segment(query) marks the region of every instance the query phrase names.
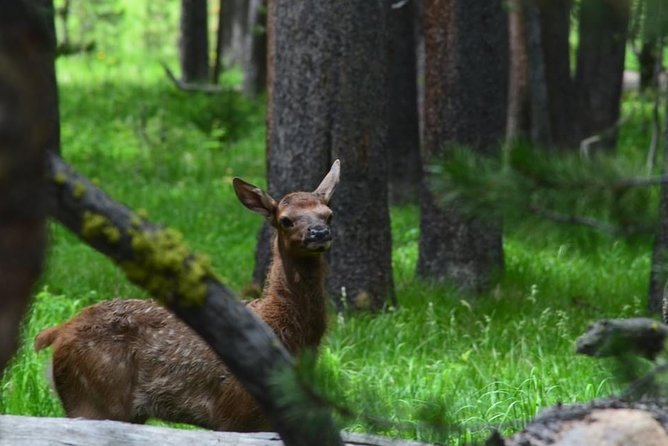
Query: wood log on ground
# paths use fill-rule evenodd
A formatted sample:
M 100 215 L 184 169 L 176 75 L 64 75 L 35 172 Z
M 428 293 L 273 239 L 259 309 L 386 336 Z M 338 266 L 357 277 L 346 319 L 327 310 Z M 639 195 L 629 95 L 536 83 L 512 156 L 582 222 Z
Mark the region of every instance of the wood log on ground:
M 497 439 L 486 442 L 491 446 L 641 446 L 668 446 L 668 412 L 666 402 L 631 402 L 609 399 L 581 405 L 556 406 L 542 412 L 521 432 L 506 440 Z
M 628 319 L 620 319 L 600 320 L 589 326 L 587 332 L 576 341 L 576 352 L 590 356 L 603 357 L 630 355 L 641 356 L 651 360 L 655 359 L 657 355 L 663 351 L 665 339 L 668 334 L 668 326 L 655 320 L 647 318 L 632 318 Z
M 57 418 L 14 416 L 0 416 L 0 446 L 61 446 L 115 445 L 134 446 L 154 444 L 164 446 L 196 445 L 201 446 L 280 446 L 284 444 L 276 433 L 265 432 L 253 433 L 217 432 L 198 430 L 185 430 L 152 426 L 139 425 L 106 420 L 92 420 Z M 344 444 L 348 446 L 429 446 L 428 444 L 363 434 L 342 433 Z
M 303 399 L 294 395 L 295 389 L 303 389 L 303 384 L 296 375 L 291 356 L 269 327 L 257 316 L 245 307 L 217 277 L 206 257 L 192 251 L 182 241 L 179 233 L 155 224 L 112 199 L 100 189 L 70 167 L 54 154 L 49 155 L 49 194 L 52 216 L 92 247 L 113 260 L 125 273 L 129 280 L 149 291 L 152 296 L 167 306 L 206 341 L 260 405 L 285 443 L 291 445 L 339 445 L 341 441 L 328 408 L 319 406 L 302 392 Z M 288 398 L 276 383 L 279 375 L 283 384 L 291 384 L 292 394 Z

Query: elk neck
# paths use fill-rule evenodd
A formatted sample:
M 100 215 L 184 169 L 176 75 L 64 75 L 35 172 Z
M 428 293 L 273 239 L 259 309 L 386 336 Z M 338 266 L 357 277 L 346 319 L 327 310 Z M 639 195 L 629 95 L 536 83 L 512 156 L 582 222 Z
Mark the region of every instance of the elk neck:
M 278 333 L 281 337 L 290 336 L 294 339 L 283 339 L 289 348 L 299 350 L 304 346 L 317 347 L 325 331 L 326 325 L 326 307 L 324 287 L 324 280 L 326 269 L 326 264 L 322 254 L 296 257 L 291 255 L 275 235 L 272 244 L 272 263 L 267 277 L 264 295 L 265 299 L 280 307 L 285 319 L 290 318 L 297 326 L 296 333 Z

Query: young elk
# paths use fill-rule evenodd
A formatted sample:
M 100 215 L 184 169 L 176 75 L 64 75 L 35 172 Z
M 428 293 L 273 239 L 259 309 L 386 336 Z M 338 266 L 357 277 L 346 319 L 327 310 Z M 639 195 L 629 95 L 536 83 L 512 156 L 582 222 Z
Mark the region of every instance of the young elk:
M 216 430 L 251 431 L 270 428 L 255 403 L 206 343 L 187 326 L 168 311 L 153 301 L 116 299 L 87 307 L 71 320 L 59 326 L 44 330 L 35 339 L 34 346 L 37 351 L 53 344 L 52 372 L 54 385 L 68 416 L 142 423 L 151 417 L 193 424 Z M 332 216 L 328 203 L 339 180 L 339 163 L 338 159 L 315 191 L 290 193 L 277 202 L 259 188 L 235 178 L 234 189 L 240 201 L 249 209 L 264 216 L 275 229 L 272 262 L 262 297 L 246 304 L 269 325 L 292 353 L 297 353 L 306 347 L 317 347 L 326 329 L 326 305 L 324 293 L 325 268 L 323 254 L 331 245 L 330 221 Z

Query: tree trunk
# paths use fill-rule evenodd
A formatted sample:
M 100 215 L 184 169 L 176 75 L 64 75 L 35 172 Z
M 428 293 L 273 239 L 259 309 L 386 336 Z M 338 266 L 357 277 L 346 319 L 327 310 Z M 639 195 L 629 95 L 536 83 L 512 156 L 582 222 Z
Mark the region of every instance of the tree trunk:
M 666 8 L 664 0 L 644 0 L 644 12 L 641 19 L 636 19 L 642 21 L 642 29 L 640 34 L 642 43 L 638 58 L 640 77 L 640 92 L 658 86 L 658 81 L 659 71 L 663 64 L 659 56 L 662 54 L 664 37 L 668 34 L 668 12 Z
M 224 65 L 227 66 L 243 65 L 245 51 L 245 41 L 248 30 L 248 22 L 249 0 L 223 0 L 222 12 L 223 16 L 223 41 L 222 50 Z
M 510 0 L 508 16 L 509 24 L 509 38 L 510 58 L 508 108 L 507 116 L 506 139 L 510 142 L 526 137 L 530 134 L 530 121 L 529 78 L 527 44 L 527 35 L 525 27 L 525 12 L 521 0 Z
M 639 88 L 640 92 L 644 92 L 654 87 L 656 75 L 656 66 L 658 58 L 657 47 L 658 49 L 658 40 L 651 40 L 642 42 L 640 53 L 638 55 L 638 59 L 640 78 Z
M 615 148 L 617 136 L 616 124 L 619 119 L 627 32 L 630 12 L 630 0 L 589 0 L 580 3 L 579 28 L 579 44 L 577 54 L 577 69 L 575 78 L 578 107 L 577 117 L 580 123 L 580 140 L 600 133 L 602 137 L 597 147 L 608 149 Z
M 382 0 L 366 0 L 362 2 L 352 0 L 307 2 L 303 0 L 274 0 L 270 6 L 269 28 L 273 34 L 270 38 L 269 58 L 273 63 L 270 73 L 267 146 L 269 193 L 277 196 L 291 190 L 313 190 L 334 158 L 341 158 L 342 179 L 330 206 L 334 212 L 334 242 L 330 257 L 330 276 L 328 288 L 339 305 L 341 293 L 345 288 L 346 304 L 355 308 L 380 309 L 393 294 L 391 263 L 391 243 L 387 197 L 387 168 L 384 149 L 386 140 L 387 70 L 388 65 L 387 32 L 389 4 Z
M 419 123 L 419 138 L 421 145 L 424 140 L 424 95 L 425 73 L 425 67 L 426 63 L 425 58 L 424 21 L 424 0 L 410 0 L 414 5 L 415 10 L 414 15 L 414 26 L 416 46 L 416 68 L 417 90 L 418 121 Z
M 17 348 L 19 327 L 30 299 L 33 287 L 41 272 L 45 241 L 46 195 L 44 186 L 46 149 L 54 136 L 52 107 L 47 103 L 52 99 L 53 87 L 51 72 L 43 68 L 53 64 L 53 42 L 41 15 L 33 10 L 30 4 L 13 0 L 0 0 L 0 99 L 0 126 L 0 159 L 2 163 L 2 174 L 0 178 L 0 286 L 2 293 L 0 300 L 0 372 L 4 369 Z
M 417 95 L 416 37 L 415 22 L 416 8 L 412 0 L 396 8 L 390 10 L 390 69 L 389 135 L 387 140 L 389 179 L 389 195 L 391 203 L 417 202 L 421 173 L 419 126 Z
M 538 3 L 542 45 L 543 49 L 550 121 L 551 140 L 559 148 L 575 148 L 579 142 L 576 129 L 577 123 L 574 113 L 575 108 L 573 83 L 571 77 L 570 53 L 569 38 L 570 28 L 571 0 L 542 0 Z
M 49 93 L 45 98 L 44 108 L 49 117 L 52 133 L 47 142 L 47 149 L 56 153 L 60 153 L 60 126 L 59 101 L 55 62 L 57 42 L 55 27 L 55 17 L 53 0 L 32 0 L 38 13 L 42 17 L 48 36 L 48 49 L 49 55 L 45 55 L 42 59 L 42 69 L 49 78 L 50 85 L 51 85 Z
M 180 40 L 179 44 L 182 82 L 186 83 L 205 83 L 209 81 L 208 26 L 208 21 L 207 0 L 181 0 L 181 7 L 180 34 Z
M 214 61 L 211 72 L 211 76 L 210 83 L 216 85 L 219 81 L 220 75 L 222 71 L 223 47 L 223 39 L 225 22 L 224 11 L 224 5 L 227 0 L 220 0 L 219 2 L 217 20 L 216 39 L 215 44 Z
M 660 189 L 659 206 L 659 214 L 656 229 L 652 256 L 649 286 L 648 307 L 650 312 L 655 313 L 662 313 L 664 322 L 668 322 L 668 184 L 662 184 Z M 667 108 L 666 121 L 664 127 L 664 146 L 663 175 L 668 174 L 668 103 Z
M 508 73 L 508 46 L 507 19 L 501 2 L 452 0 L 428 0 L 425 5 L 426 76 L 425 89 L 425 164 L 441 162 L 454 146 L 467 146 L 481 155 L 498 156 L 506 124 Z M 438 203 L 438 198 L 431 193 L 427 179 L 421 199 L 421 212 L 418 273 L 423 278 L 450 281 L 462 288 L 476 292 L 482 291 L 492 283 L 495 274 L 503 268 L 503 258 L 501 238 L 501 222 L 488 218 L 465 219 L 454 205 L 444 208 Z
M 255 97 L 266 90 L 267 76 L 267 39 L 266 26 L 267 0 L 249 0 L 248 17 L 248 29 L 245 39 L 246 54 L 245 54 L 243 67 L 244 75 L 243 90 L 245 95 L 249 97 Z
M 525 25 L 529 77 L 530 105 L 530 138 L 533 143 L 543 147 L 548 148 L 552 146 L 550 110 L 545 61 L 543 51 L 540 14 L 539 8 L 533 4 L 525 4 Z

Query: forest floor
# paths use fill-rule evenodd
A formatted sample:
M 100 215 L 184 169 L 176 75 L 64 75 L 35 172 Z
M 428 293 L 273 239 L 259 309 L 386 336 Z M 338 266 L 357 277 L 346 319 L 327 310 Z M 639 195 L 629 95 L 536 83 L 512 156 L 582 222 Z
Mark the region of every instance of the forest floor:
M 444 287 L 421 282 L 415 279 L 419 218 L 416 204 L 392 208 L 393 262 L 398 307 L 380 314 L 331 314 L 330 327 L 319 354 L 315 382 L 322 393 L 361 416 L 340 418 L 342 428 L 458 444 L 482 439 L 495 427 L 508 433 L 520 428 L 543 407 L 611 395 L 621 390 L 610 363 L 575 355 L 574 342 L 592 320 L 645 315 L 652 237 L 618 239 L 583 228 L 554 225 L 530 218 L 505 225 L 505 274 L 501 283 L 487 295 L 473 298 Z M 125 60 L 101 51 L 90 55 L 73 56 L 57 62 L 60 87 L 63 157 L 79 170 L 97 181 L 110 195 L 134 208 L 144 209 L 153 220 L 180 230 L 193 248 L 211 255 L 217 272 L 238 291 L 250 281 L 256 235 L 262 221 L 238 203 L 230 184 L 234 175 L 264 186 L 264 134 L 263 105 L 243 100 L 234 87 L 239 75 L 232 71 L 225 76 L 226 93 L 214 96 L 179 92 L 164 76 L 156 61 Z M 45 371 L 50 352 L 33 353 L 32 340 L 38 331 L 68 319 L 85 305 L 117 296 L 144 296 L 107 259 L 93 251 L 55 224 L 49 227 L 51 244 L 45 271 L 23 329 L 23 346 L 0 382 L 0 413 L 63 417 L 63 410 L 46 382 Z M 638 118 L 622 129 L 620 154 L 642 167 L 648 138 Z

